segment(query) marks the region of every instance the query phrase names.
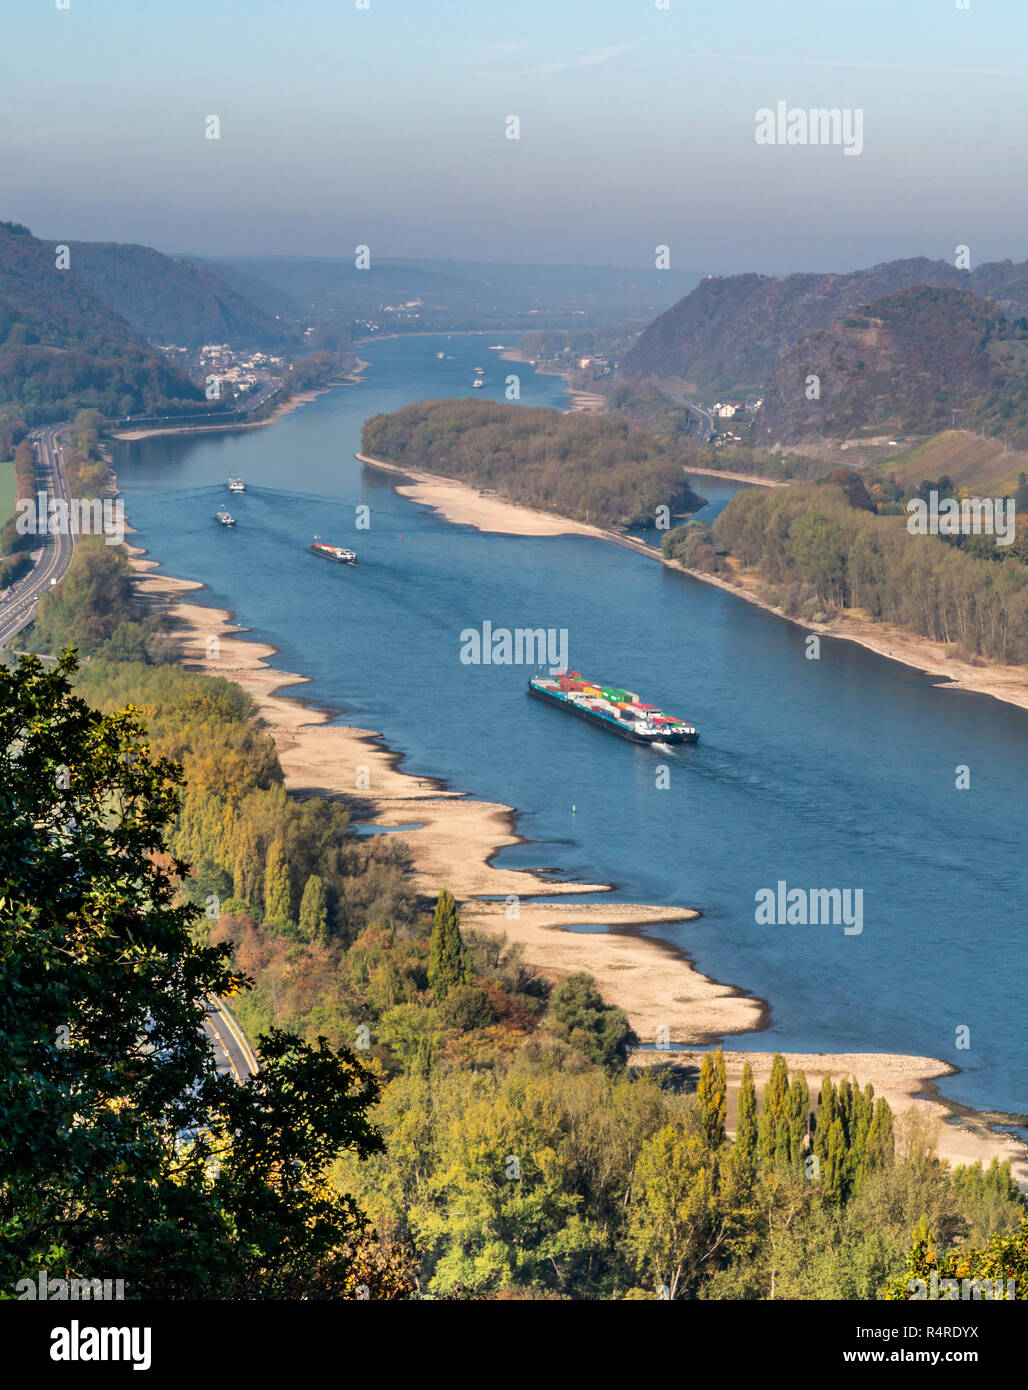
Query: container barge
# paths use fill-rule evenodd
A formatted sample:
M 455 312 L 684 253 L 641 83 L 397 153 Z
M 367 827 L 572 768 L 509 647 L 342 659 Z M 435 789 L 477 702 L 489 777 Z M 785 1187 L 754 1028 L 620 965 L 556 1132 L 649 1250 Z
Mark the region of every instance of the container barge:
M 642 703 L 633 692 L 588 681 L 578 671 L 570 671 L 553 677 L 534 677 L 528 681 L 528 690 L 531 695 L 562 708 L 632 742 L 644 744 L 696 743 L 700 735 L 695 727 L 648 704 Z
M 309 548 L 311 552 L 340 564 L 355 564 L 357 559 L 356 553 L 349 549 L 329 544 L 317 535 Z

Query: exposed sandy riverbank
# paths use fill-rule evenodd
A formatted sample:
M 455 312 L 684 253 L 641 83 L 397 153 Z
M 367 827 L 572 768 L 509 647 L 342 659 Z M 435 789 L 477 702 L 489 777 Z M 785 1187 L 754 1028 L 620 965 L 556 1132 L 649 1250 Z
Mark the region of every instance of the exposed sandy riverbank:
M 141 596 L 164 610 L 168 629 L 184 642 L 186 665 L 236 681 L 256 699 L 275 741 L 289 790 L 337 793 L 348 799 L 356 820 L 388 826 L 415 824 L 420 828 L 403 833 L 415 860 L 414 883 L 428 898 L 448 886 L 461 903 L 466 927 L 498 932 L 523 945 L 526 959 L 553 976 L 583 969 L 594 975 L 606 999 L 625 1008 L 641 1038 L 653 1041 L 658 1027 L 668 1027 L 672 1041 L 700 1043 L 724 1034 L 762 1027 L 766 1006 L 741 992 L 709 980 L 693 968 L 686 955 L 665 942 L 639 934 L 639 928 L 697 918 L 693 909 L 613 904 L 535 904 L 522 899 L 543 894 L 549 898 L 608 891 L 609 884 L 554 883 L 526 871 L 493 868 L 490 861 L 501 847 L 518 842 L 512 807 L 478 801 L 398 771 L 399 756 L 385 747 L 377 733 L 329 723 L 329 716 L 282 692 L 307 682 L 303 677 L 269 668 L 275 648 L 239 636 L 228 612 L 187 602 L 198 584 L 153 573 L 155 566 L 137 551 L 134 561 Z M 569 930 L 577 925 L 608 925 L 609 933 L 583 933 Z M 476 901 L 482 895 L 496 896 L 497 902 Z
M 361 461 L 391 473 L 416 480 L 411 484 L 396 484 L 397 491 L 422 505 L 433 508 L 446 520 L 474 526 L 479 530 L 507 534 L 538 536 L 580 534 L 615 543 L 733 594 L 810 632 L 855 642 L 873 652 L 945 681 L 948 688 L 986 695 L 1028 709 L 1028 667 L 988 663 L 976 664 L 952 654 L 946 646 L 849 612 L 826 625 L 792 618 L 762 596 L 757 587 L 757 576 L 740 570 L 727 578 L 689 569 L 675 561 L 666 560 L 655 547 L 607 528 L 592 526 L 508 502 L 467 484 L 421 470 L 413 470 L 357 454 Z
M 551 883 L 527 871 L 494 869 L 490 862 L 500 847 L 517 842 L 512 808 L 478 801 L 399 771 L 400 758 L 374 732 L 329 723 L 330 715 L 304 706 L 297 694 L 283 694 L 306 679 L 268 667 L 274 648 L 239 635 L 228 612 L 188 602 L 188 595 L 203 586 L 151 572 L 157 567 L 135 551 L 139 593 L 165 613 L 168 627 L 183 640 L 187 665 L 236 681 L 256 699 L 278 749 L 289 789 L 342 794 L 352 806 L 355 819 L 387 826 L 417 824 L 403 835 L 413 855 L 415 884 L 429 898 L 447 885 L 461 902 L 464 928 L 500 933 L 522 946 L 525 959 L 552 978 L 581 969 L 593 975 L 605 999 L 624 1008 L 642 1042 L 653 1042 L 664 1027 L 672 1043 L 702 1045 L 717 1037 L 759 1029 L 767 1023 L 767 1009 L 763 1002 L 700 974 L 681 950 L 642 931 L 700 916 L 689 909 L 611 904 L 533 903 L 525 898 L 605 891 L 607 885 Z M 853 1073 L 862 1085 L 870 1081 L 900 1114 L 910 1110 L 930 1121 L 943 1121 L 957 1110 L 932 1094 L 931 1080 L 954 1070 L 937 1059 L 880 1053 L 862 1054 L 788 1055 L 790 1068 L 804 1067 L 815 1091 L 826 1069 L 837 1077 Z M 1017 1179 L 1028 1186 L 1024 1146 L 988 1130 L 986 1117 L 962 1111 L 960 1124 L 940 1123 L 937 1151 L 951 1163 L 1015 1159 Z M 771 1063 L 768 1054 L 726 1053 L 733 1095 L 744 1060 L 752 1060 L 759 1088 Z M 636 1053 L 636 1061 L 670 1060 L 665 1052 Z M 698 1065 L 694 1054 L 674 1053 L 675 1062 Z M 576 925 L 609 927 L 605 933 L 574 931 Z

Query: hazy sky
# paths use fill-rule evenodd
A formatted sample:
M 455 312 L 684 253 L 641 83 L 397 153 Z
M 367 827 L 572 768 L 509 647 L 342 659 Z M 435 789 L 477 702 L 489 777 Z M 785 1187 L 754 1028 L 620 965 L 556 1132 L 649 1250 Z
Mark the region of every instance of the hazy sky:
M 269 253 L 345 255 L 367 242 L 373 255 L 652 266 L 655 246 L 669 244 L 673 267 L 713 272 L 845 269 L 918 253 L 953 259 L 955 245 L 968 244 L 974 261 L 1028 257 L 1028 0 L 872 0 L 670 0 L 666 11 L 653 0 L 372 0 L 365 11 L 352 0 L 68 0 L 17 0 L 4 14 L 0 73 L 0 217 L 24 221 L 41 237 L 132 241 L 214 255 Z M 792 106 L 863 109 L 864 152 L 851 158 L 839 147 L 757 145 L 754 113 L 781 100 Z M 209 115 L 220 117 L 221 139 L 204 138 Z M 504 138 L 509 115 L 520 118 L 520 140 Z

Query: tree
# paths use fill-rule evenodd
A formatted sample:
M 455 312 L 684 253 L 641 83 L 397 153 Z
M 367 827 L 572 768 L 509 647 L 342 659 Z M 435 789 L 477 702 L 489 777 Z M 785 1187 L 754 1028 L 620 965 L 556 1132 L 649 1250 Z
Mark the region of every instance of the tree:
M 782 1054 L 776 1053 L 773 1058 L 770 1076 L 764 1092 L 759 1128 L 759 1146 L 760 1166 L 765 1171 L 772 1169 L 780 1157 L 779 1130 L 786 1121 L 786 1107 L 789 1088 L 788 1066 Z
M 282 840 L 276 840 L 269 846 L 265 871 L 265 919 L 270 922 L 288 923 L 291 919 L 291 911 L 292 907 L 289 869 Z
M 465 956 L 460 929 L 459 913 L 453 894 L 444 888 L 439 893 L 435 909 L 428 966 L 429 984 L 437 1000 L 443 999 L 450 989 L 462 984 L 471 983 L 472 977 L 470 962 Z
M 327 900 L 324 880 L 318 874 L 313 874 L 308 877 L 301 900 L 299 915 L 299 926 L 301 934 L 306 940 L 322 943 L 327 942 Z
M 251 831 L 243 831 L 238 844 L 234 861 L 233 896 L 238 899 L 251 905 L 256 911 L 262 898 L 263 886 L 263 877 L 258 844 Z
M 623 1066 L 627 1059 L 628 1050 L 636 1041 L 626 1014 L 620 1007 L 605 1005 L 592 977 L 583 972 L 567 976 L 557 984 L 550 997 L 551 1027 L 557 1035 L 592 1061 L 612 1070 Z
M 721 1199 L 723 1156 L 712 1152 L 697 1138 L 688 1138 L 673 1125 L 666 1125 L 643 1143 L 634 1171 L 628 1242 L 635 1251 L 638 1263 L 674 1300 L 684 1286 L 686 1290 L 727 1239 L 733 1226 L 730 1204 Z
M 749 1190 L 755 1181 L 757 1164 L 757 1101 L 751 1064 L 747 1062 L 743 1069 L 737 1101 L 737 1120 L 735 1141 L 732 1152 L 733 1165 L 745 1190 Z
M 704 1137 L 709 1147 L 713 1149 L 722 1144 L 725 1138 L 726 1098 L 726 1073 L 723 1049 L 719 1047 L 714 1054 L 706 1053 L 703 1058 L 697 1092 Z
M 124 1278 L 129 1296 L 161 1298 L 348 1296 L 354 1273 L 353 1247 L 369 1224 L 351 1197 L 327 1193 L 326 1168 L 344 1149 L 364 1157 L 382 1146 L 367 1117 L 379 1094 L 376 1081 L 353 1054 L 275 1032 L 257 1039 L 261 1070 L 243 1085 L 219 1075 L 202 1029 L 208 998 L 247 983 L 229 965 L 228 947 L 203 945 L 194 936 L 202 912 L 175 899 L 186 865 L 168 854 L 167 833 L 179 808 L 180 766 L 149 751 L 142 726 L 128 710 L 102 716 L 70 692 L 76 661 L 68 651 L 48 670 L 33 656 L 0 673 L 0 1220 L 0 1286 L 6 1289 L 46 1268 L 68 1278 Z

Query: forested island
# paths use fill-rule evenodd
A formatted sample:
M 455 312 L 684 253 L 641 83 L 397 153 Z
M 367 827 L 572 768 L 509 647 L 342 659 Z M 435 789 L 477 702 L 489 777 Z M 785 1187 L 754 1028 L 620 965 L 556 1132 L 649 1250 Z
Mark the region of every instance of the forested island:
M 372 416 L 363 424 L 362 453 L 372 458 L 457 479 L 482 489 L 492 489 L 509 501 L 600 525 L 622 527 L 656 525 L 656 508 L 666 505 L 674 514 L 695 511 L 704 501 L 692 489 L 685 471 L 696 455 L 688 444 L 667 443 L 624 422 L 591 415 L 460 399 L 418 402 L 393 413 Z

